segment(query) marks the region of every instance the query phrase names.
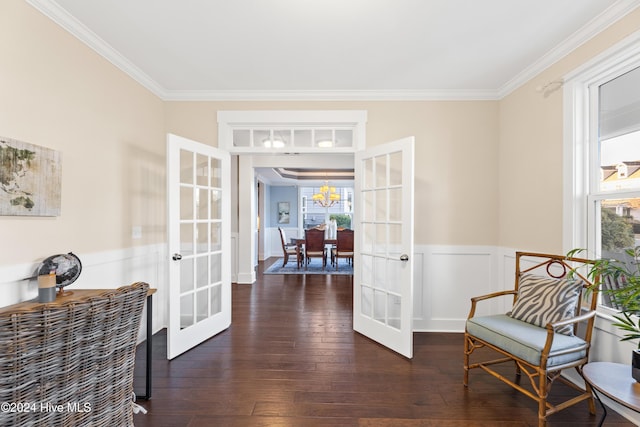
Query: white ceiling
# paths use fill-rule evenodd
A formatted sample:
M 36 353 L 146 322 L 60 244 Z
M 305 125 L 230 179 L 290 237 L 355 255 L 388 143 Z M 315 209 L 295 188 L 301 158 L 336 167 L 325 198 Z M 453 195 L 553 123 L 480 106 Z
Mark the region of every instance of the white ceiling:
M 26 0 L 89 45 L 163 99 L 239 100 L 247 99 L 499 99 L 626 14 L 640 5 L 639 0 L 276 0 Z

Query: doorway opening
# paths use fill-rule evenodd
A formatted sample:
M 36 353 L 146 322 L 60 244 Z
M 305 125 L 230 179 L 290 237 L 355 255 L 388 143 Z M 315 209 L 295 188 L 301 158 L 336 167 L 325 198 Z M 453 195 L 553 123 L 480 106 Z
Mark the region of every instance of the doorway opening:
M 304 238 L 304 230 L 311 228 L 327 229 L 327 238 L 335 240 L 338 229 L 352 229 L 355 200 L 354 201 L 354 186 L 353 167 L 337 169 L 300 168 L 281 167 L 255 167 L 257 215 L 256 221 L 257 227 L 257 256 L 254 262 L 264 261 L 271 257 L 283 257 L 283 249 L 279 229 L 282 229 L 287 239 L 286 244 L 291 244 L 294 239 Z M 328 202 L 318 199 L 318 195 L 325 195 L 330 198 Z M 301 159 L 307 164 L 316 162 Z M 327 193 L 320 193 L 324 189 Z

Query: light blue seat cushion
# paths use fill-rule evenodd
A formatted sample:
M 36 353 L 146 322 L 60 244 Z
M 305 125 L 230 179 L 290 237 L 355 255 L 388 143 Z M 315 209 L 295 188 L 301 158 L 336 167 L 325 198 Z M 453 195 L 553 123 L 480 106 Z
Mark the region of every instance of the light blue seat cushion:
M 539 365 L 542 350 L 545 344 L 547 335 L 546 329 L 513 318 L 504 314 L 474 317 L 467 320 L 466 325 L 468 333 L 534 365 Z M 576 336 L 570 336 L 556 333 L 552 345 L 551 354 L 558 351 L 577 347 L 584 344 L 584 340 Z M 587 351 L 583 349 L 579 352 L 549 357 L 547 364 L 547 368 L 572 362 L 585 357 Z

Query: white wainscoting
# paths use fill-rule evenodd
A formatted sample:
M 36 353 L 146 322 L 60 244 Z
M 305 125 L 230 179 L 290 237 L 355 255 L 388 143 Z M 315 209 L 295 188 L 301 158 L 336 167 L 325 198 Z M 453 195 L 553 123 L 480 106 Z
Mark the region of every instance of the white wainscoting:
M 471 297 L 501 289 L 502 283 L 497 272 L 497 248 L 484 246 L 458 246 L 416 245 L 414 256 L 414 330 L 418 332 L 435 331 L 460 332 L 464 330 L 464 324 L 469 311 Z M 500 309 L 494 304 L 488 308 L 494 311 Z
M 153 329 L 154 333 L 166 326 L 166 296 L 167 292 L 166 251 L 165 245 L 153 245 L 105 252 L 84 254 L 74 252 L 80 259 L 83 267 L 80 277 L 71 285 L 64 289 L 71 291 L 75 289 L 104 289 L 116 288 L 139 281 L 147 282 L 153 288 L 158 289 L 153 298 Z M 37 286 L 37 279 L 27 279 L 35 275 L 39 262 L 25 264 L 0 267 L 1 286 L 3 291 L 0 295 L 0 306 L 2 307 L 36 298 L 38 293 Z M 145 308 L 141 325 L 139 341 L 146 339 L 146 310 Z
M 414 249 L 414 331 L 419 332 L 462 332 L 469 311 L 470 297 L 512 288 L 515 268 L 515 250 L 489 246 L 460 246 L 416 245 Z M 77 281 L 66 289 L 97 288 L 115 288 L 138 281 L 145 281 L 158 290 L 153 298 L 153 331 L 156 332 L 167 325 L 168 257 L 165 244 L 154 245 L 97 253 L 77 253 L 83 264 L 82 274 Z M 37 297 L 37 279 L 27 279 L 34 275 L 39 262 L 0 267 L 0 308 Z M 599 315 L 596 322 L 591 359 L 595 361 L 608 361 L 629 364 L 633 344 L 620 342 L 621 334 L 605 315 Z M 502 302 L 489 303 L 478 311 L 482 314 L 505 313 L 512 302 L 506 297 Z M 277 228 L 269 228 L 267 234 L 273 256 L 281 256 L 280 240 Z M 610 407 L 640 426 L 640 416 L 612 403 Z M 237 234 L 232 234 L 232 277 L 237 277 Z M 140 341 L 146 338 L 145 320 L 141 325 Z M 296 237 L 297 229 L 285 229 L 288 237 Z M 573 380 L 580 382 L 579 378 L 568 375 Z

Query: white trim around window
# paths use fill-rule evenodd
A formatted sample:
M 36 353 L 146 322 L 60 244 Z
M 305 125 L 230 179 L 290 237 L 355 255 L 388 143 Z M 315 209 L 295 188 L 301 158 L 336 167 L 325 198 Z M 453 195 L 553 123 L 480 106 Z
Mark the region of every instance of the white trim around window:
M 640 31 L 634 33 L 586 63 L 564 76 L 563 109 L 564 124 L 563 147 L 563 246 L 565 252 L 575 248 L 586 248 L 589 253 L 583 255 L 593 257 L 596 244 L 596 233 L 597 225 L 594 224 L 597 213 L 588 199 L 593 184 L 598 178 L 596 168 L 590 168 L 590 160 L 598 157 L 597 144 L 591 142 L 593 138 L 597 138 L 597 122 L 590 119 L 591 111 L 597 111 L 597 98 L 592 89 L 635 68 L 640 67 Z

